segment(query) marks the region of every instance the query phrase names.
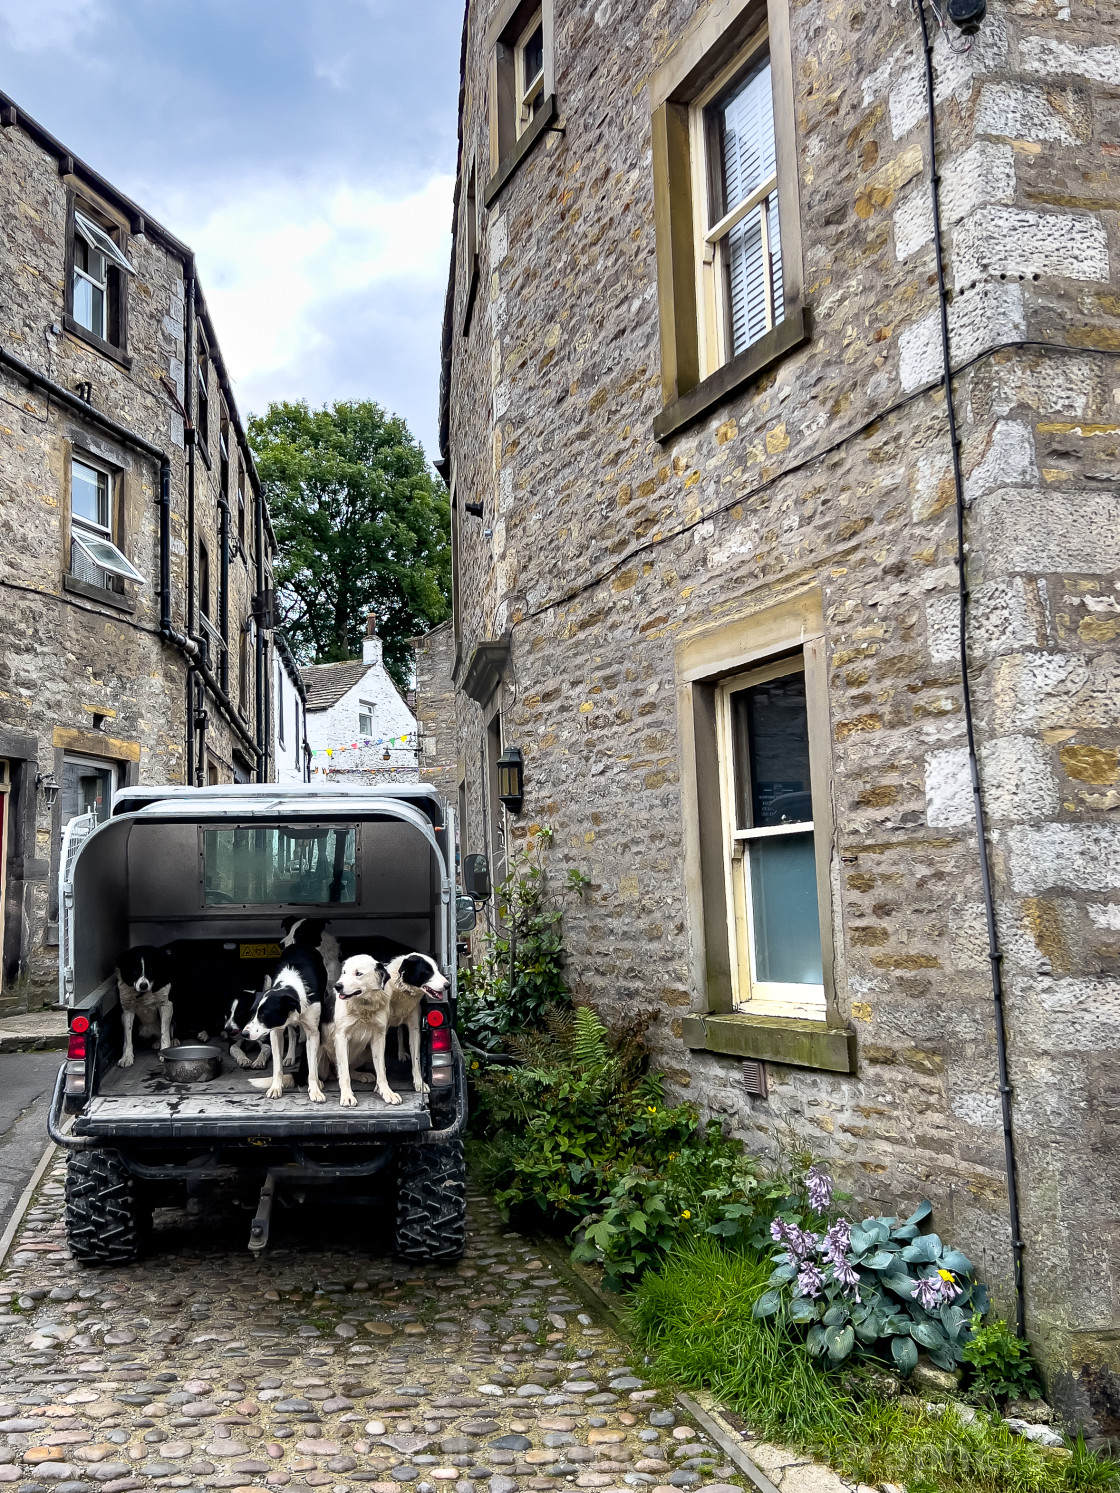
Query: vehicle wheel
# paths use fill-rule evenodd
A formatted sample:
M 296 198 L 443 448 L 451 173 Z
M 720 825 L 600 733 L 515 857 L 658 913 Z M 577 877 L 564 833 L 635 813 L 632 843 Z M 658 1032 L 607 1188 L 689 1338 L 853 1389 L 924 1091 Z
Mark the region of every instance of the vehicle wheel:
M 466 1193 L 466 1172 L 463 1142 L 459 1140 L 440 1145 L 406 1145 L 401 1147 L 398 1158 L 395 1248 L 397 1255 L 406 1260 L 421 1262 L 455 1261 L 462 1257 L 465 1245 Z
M 137 1259 L 151 1232 L 151 1205 L 141 1198 L 139 1185 L 116 1151 L 72 1151 L 67 1163 L 65 1220 L 68 1246 L 78 1263 L 93 1265 L 114 1265 L 130 1263 Z

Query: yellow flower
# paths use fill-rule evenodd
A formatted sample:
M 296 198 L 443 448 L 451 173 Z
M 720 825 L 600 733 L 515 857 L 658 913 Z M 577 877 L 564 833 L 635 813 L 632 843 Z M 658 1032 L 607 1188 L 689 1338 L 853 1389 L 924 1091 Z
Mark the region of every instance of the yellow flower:
M 472 1060 L 471 1065 L 472 1070 L 475 1070 L 479 1068 L 479 1064 L 477 1060 Z
M 678 1153 L 669 1153 L 669 1160 L 671 1161 L 677 1159 Z
M 656 1106 L 647 1106 L 647 1112 L 651 1114 L 657 1114 Z
M 948 1271 L 940 1267 L 938 1272 L 942 1279 L 952 1284 L 955 1284 L 954 1276 Z
M 682 1210 L 681 1217 L 686 1220 L 691 1219 L 691 1214 L 690 1210 Z

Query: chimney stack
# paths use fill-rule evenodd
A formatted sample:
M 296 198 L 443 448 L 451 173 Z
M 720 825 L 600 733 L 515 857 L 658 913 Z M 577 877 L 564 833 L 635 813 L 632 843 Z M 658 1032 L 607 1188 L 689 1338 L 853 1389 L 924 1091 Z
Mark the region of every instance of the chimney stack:
M 376 614 L 372 612 L 367 615 L 366 633 L 363 642 L 363 662 L 370 666 L 382 663 L 382 643 L 377 633 L 376 626 Z

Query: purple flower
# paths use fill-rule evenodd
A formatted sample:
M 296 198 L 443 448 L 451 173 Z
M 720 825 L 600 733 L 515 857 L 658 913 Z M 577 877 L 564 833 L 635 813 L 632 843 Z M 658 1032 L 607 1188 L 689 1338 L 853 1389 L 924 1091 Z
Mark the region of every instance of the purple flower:
M 770 1231 L 772 1239 L 778 1243 L 784 1243 L 788 1241 L 788 1237 L 790 1226 L 783 1220 L 779 1218 L 775 1218 L 770 1225 Z
M 845 1219 L 841 1219 L 828 1230 L 824 1237 L 824 1251 L 826 1258 L 835 1264 L 841 1262 L 845 1257 L 851 1241 L 850 1234 L 850 1223 Z
M 846 1294 L 852 1293 L 856 1302 L 861 1300 L 858 1288 L 860 1278 L 859 1274 L 846 1259 L 833 1260 L 833 1277 L 841 1286 Z
M 806 1175 L 806 1188 L 810 1207 L 818 1214 L 825 1213 L 831 1203 L 833 1192 L 833 1179 L 813 1166 Z
M 814 1298 L 818 1296 L 824 1284 L 824 1277 L 822 1271 L 812 1262 L 806 1261 L 803 1265 L 797 1278 L 795 1294 Z
M 792 1262 L 798 1262 L 816 1254 L 819 1242 L 817 1235 L 801 1230 L 797 1225 L 788 1223 L 780 1219 L 775 1219 L 770 1226 L 771 1237 L 778 1243 L 785 1244 L 788 1248 Z
M 940 1271 L 919 1280 L 914 1296 L 927 1311 L 933 1311 L 942 1304 L 951 1303 L 960 1293 L 960 1289 L 948 1272 Z

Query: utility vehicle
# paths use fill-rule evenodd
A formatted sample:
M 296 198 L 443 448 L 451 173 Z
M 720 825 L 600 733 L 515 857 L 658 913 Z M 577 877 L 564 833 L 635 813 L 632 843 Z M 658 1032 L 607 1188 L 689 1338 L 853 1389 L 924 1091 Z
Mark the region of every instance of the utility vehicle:
M 473 925 L 473 902 L 455 893 L 455 829 L 452 813 L 440 794 L 422 785 L 349 789 L 261 784 L 201 788 L 141 787 L 117 793 L 110 818 L 70 836 L 64 851 L 60 891 L 60 990 L 69 1018 L 69 1049 L 55 1086 L 48 1125 L 51 1138 L 67 1149 L 66 1228 L 70 1250 L 84 1264 L 125 1264 L 146 1247 L 156 1206 L 201 1206 L 216 1187 L 258 1202 L 248 1247 L 265 1247 L 274 1200 L 294 1202 L 327 1188 L 366 1193 L 366 1180 L 379 1172 L 395 1202 L 395 1250 L 408 1260 L 453 1260 L 464 1246 L 466 1086 L 455 1018 L 457 902 L 467 904 L 458 926 Z M 171 947 L 175 972 L 172 987 L 178 1040 L 191 1041 L 205 1012 L 242 989 L 258 988 L 278 953 L 283 918 L 325 918 L 344 958 L 353 953 L 414 950 L 433 955 L 451 983 L 444 999 L 425 997 L 421 1010 L 423 1093 L 414 1093 L 410 1063 L 396 1064 L 396 1033 L 389 1032 L 390 1083 L 402 1102 L 390 1106 L 371 1088 L 358 1089 L 358 1108 L 342 1109 L 336 1083 L 326 1085 L 326 1104 L 311 1103 L 304 1078 L 273 1100 L 223 1050 L 222 1071 L 208 1082 L 170 1082 L 154 1049 L 137 1049 L 135 1065 L 121 1068 L 122 1024 L 115 969 L 122 951 L 139 944 Z

